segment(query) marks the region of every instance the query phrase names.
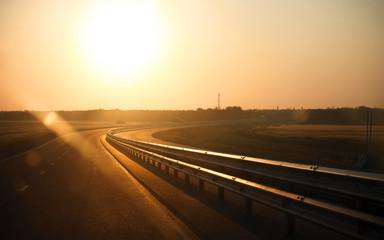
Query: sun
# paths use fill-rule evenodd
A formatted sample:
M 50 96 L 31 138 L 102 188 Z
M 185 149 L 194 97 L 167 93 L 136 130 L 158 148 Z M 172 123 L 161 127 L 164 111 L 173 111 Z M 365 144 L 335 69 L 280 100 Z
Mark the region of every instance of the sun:
M 163 48 L 165 35 L 161 20 L 157 14 L 156 7 L 154 1 L 115 1 L 102 2 L 90 9 L 81 25 L 79 35 L 80 48 L 88 64 L 96 71 L 101 74 L 114 77 L 125 77 L 140 73 L 155 63 Z

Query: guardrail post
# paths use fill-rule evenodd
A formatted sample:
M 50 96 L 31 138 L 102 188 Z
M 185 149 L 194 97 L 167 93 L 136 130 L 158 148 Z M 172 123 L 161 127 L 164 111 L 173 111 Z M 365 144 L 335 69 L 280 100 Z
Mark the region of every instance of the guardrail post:
M 174 178 L 178 178 L 178 170 L 176 169 L 174 169 Z
M 295 231 L 295 216 L 293 214 L 287 213 L 286 214 L 286 234 L 289 236 L 293 236 Z M 289 192 L 294 193 L 294 184 L 290 183 L 287 183 L 286 186 L 286 190 Z M 287 200 L 282 200 L 285 201 Z
M 248 217 L 249 216 L 252 214 L 252 199 L 248 197 L 246 197 L 244 198 L 245 208 L 245 213 Z
M 356 202 L 356 209 L 363 212 L 366 212 L 368 208 L 368 201 L 365 199 L 357 199 Z M 361 222 L 359 222 L 357 228 L 357 233 L 360 234 L 364 233 L 367 229 L 365 223 Z
M 295 219 L 294 215 L 287 213 L 286 214 L 286 234 L 289 236 L 293 236 L 295 231 Z
M 185 173 L 185 183 L 188 184 L 190 183 L 190 176 L 189 175 Z
M 204 180 L 200 179 L 199 180 L 199 190 L 200 192 L 204 191 Z
M 158 170 L 161 170 L 161 163 L 159 161 L 157 166 L 158 168 Z
M 221 201 L 224 199 L 224 188 L 219 186 L 218 187 L 218 200 Z
M 169 166 L 165 165 L 165 171 L 168 176 L 169 173 Z

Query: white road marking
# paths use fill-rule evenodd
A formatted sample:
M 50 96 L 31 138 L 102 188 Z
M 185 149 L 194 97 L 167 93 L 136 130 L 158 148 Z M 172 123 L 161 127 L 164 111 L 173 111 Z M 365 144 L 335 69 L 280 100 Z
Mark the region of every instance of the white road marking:
M 44 169 L 40 174 L 40 175 L 44 175 L 46 172 Z
M 29 185 L 25 185 L 24 187 L 20 189 L 20 193 L 21 192 L 25 190 L 29 187 Z

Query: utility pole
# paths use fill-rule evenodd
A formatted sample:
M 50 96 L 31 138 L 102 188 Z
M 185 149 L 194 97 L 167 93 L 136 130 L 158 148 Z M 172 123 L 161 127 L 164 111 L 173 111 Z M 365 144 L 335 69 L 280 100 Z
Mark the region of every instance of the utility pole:
M 367 111 L 366 126 L 366 146 L 368 146 L 368 142 L 369 130 L 369 108 Z
M 371 153 L 372 139 L 372 129 L 373 117 L 372 108 L 370 111 L 370 126 L 369 141 L 369 146 L 368 150 L 369 148 L 368 152 L 369 154 Z
M 220 110 L 220 93 L 218 93 L 218 110 Z
M 373 116 L 372 109 L 368 109 L 367 112 L 366 132 L 366 142 L 368 154 L 370 154 L 371 150 L 372 138 L 372 130 Z

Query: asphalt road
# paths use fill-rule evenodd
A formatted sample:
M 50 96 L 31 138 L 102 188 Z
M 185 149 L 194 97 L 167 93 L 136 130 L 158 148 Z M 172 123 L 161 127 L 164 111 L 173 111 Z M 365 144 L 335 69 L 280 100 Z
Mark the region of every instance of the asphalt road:
M 138 140 L 157 143 L 161 144 L 177 146 L 181 146 L 185 147 L 192 148 L 192 147 L 170 142 L 164 141 L 160 139 L 152 137 L 153 133 L 160 131 L 165 131 L 178 128 L 183 128 L 197 126 L 195 125 L 181 125 L 183 126 L 178 126 L 158 127 L 151 127 L 145 128 L 135 129 L 128 131 L 119 133 L 116 135 L 125 138 Z
M 0 239 L 196 239 L 195 234 L 166 208 L 161 204 L 118 163 L 105 149 L 100 142 L 100 136 L 104 135 L 107 130 L 96 130 L 73 134 L 52 141 L 42 147 L 10 159 L 1 164 L 0 207 Z
M 197 180 L 192 178 L 189 185 L 185 185 L 182 173 L 175 179 L 171 169 L 169 174 L 155 168 L 145 167 L 138 162 L 113 148 L 105 140 L 106 129 L 76 133 L 56 139 L 34 150 L 0 162 L 0 239 L 211 239 L 285 239 L 285 215 L 276 210 L 254 203 L 253 217 L 244 217 L 244 198 L 230 192 L 226 192 L 224 201 L 217 201 L 217 188 L 206 183 L 204 193 L 199 192 Z M 322 239 L 327 236 L 337 239 L 343 239 L 343 236 L 312 224 L 297 220 L 297 234 L 291 239 Z M 163 128 L 132 130 L 127 136 L 147 141 L 154 140 L 150 134 Z

